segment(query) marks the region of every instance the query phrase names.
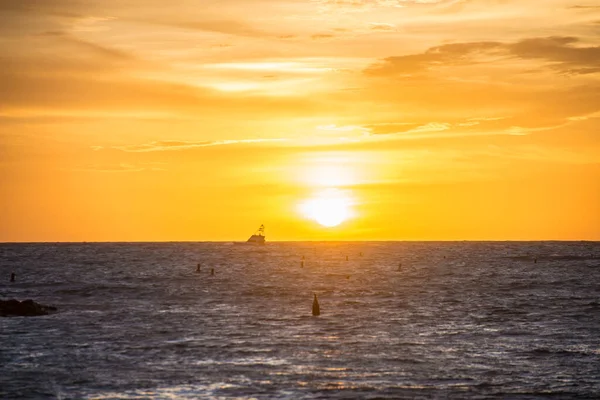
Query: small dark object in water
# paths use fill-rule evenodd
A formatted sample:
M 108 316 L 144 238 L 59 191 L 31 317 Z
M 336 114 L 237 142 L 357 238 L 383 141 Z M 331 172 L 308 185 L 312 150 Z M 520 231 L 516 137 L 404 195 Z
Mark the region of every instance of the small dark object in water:
M 401 271 L 402 267 L 402 263 L 399 263 L 398 270 L 399 271 Z
M 214 268 L 211 268 L 210 275 L 213 276 L 214 276 L 215 273 Z
M 302 257 L 302 260 L 306 259 L 305 258 L 304 254 Z
M 201 272 L 201 264 L 199 263 L 198 262 L 196 272 Z
M 347 255 L 346 257 L 346 261 L 348 261 L 349 260 Z
M 359 256 L 362 257 L 363 255 L 362 251 L 361 253 L 360 251 Z
M 538 257 L 534 258 L 534 263 L 537 263 L 537 258 Z
M 315 316 L 319 316 L 320 314 L 320 308 L 317 296 L 318 295 L 314 294 L 314 298 L 312 308 L 312 315 Z
M 346 279 L 350 279 L 350 275 L 349 274 L 346 278 Z
M 55 307 L 43 305 L 35 302 L 29 299 L 21 302 L 12 298 L 11 300 L 0 300 L 0 317 L 19 316 L 35 316 L 48 315 L 52 311 L 57 311 Z
M 304 261 L 301 261 L 301 262 L 300 266 L 303 267 L 304 267 Z
M 15 282 L 16 276 L 17 275 L 13 272 L 12 271 L 10 278 L 10 282 Z

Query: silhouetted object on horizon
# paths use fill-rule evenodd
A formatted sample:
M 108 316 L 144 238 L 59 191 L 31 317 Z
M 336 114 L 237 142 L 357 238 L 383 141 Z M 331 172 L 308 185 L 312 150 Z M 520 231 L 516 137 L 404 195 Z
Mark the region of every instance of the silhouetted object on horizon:
M 201 272 L 201 264 L 199 263 L 198 262 L 196 272 Z
M 314 298 L 312 308 L 312 315 L 315 316 L 319 316 L 320 314 L 320 308 L 317 296 L 318 295 L 314 294 Z
M 263 245 L 265 244 L 265 229 L 264 225 L 261 225 L 257 231 L 248 239 L 246 243 L 258 244 Z
M 11 300 L 0 300 L 0 317 L 19 316 L 36 316 L 47 315 L 51 312 L 57 310 L 56 307 L 48 306 L 37 303 L 29 299 L 21 302 L 12 298 Z
M 12 271 L 10 278 L 10 282 L 15 282 L 16 278 L 16 274 L 13 272 Z
M 215 274 L 214 268 L 211 268 L 210 275 L 212 276 L 216 275 Z

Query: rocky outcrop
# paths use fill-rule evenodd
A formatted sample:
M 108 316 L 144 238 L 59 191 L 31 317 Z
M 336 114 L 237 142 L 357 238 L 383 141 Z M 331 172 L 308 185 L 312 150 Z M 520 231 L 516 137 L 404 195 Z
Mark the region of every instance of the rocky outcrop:
M 9 300 L 0 300 L 0 317 L 21 316 L 36 316 L 47 315 L 57 310 L 56 307 L 48 306 L 37 303 L 30 299 L 22 301 L 13 299 Z

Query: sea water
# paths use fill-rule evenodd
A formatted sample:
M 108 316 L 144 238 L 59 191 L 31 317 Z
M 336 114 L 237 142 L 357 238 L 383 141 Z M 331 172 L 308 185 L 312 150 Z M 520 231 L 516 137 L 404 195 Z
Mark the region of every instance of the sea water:
M 600 242 L 391 242 L 305 243 L 269 243 L 265 246 L 240 246 L 229 243 L 146 243 L 0 244 L 0 299 L 29 299 L 58 307 L 58 312 L 49 316 L 0 318 L 0 399 L 482 399 L 600 398 Z M 313 293 L 318 295 L 322 315 L 311 316 Z M 11 271 L 17 273 L 16 283 L 9 283 Z

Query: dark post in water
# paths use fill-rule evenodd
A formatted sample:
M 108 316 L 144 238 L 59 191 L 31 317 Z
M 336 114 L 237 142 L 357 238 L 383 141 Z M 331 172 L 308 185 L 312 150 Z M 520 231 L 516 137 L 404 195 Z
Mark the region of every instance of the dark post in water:
M 314 298 L 312 308 L 312 315 L 315 316 L 319 316 L 320 314 L 320 308 L 317 296 L 318 295 L 314 294 Z

